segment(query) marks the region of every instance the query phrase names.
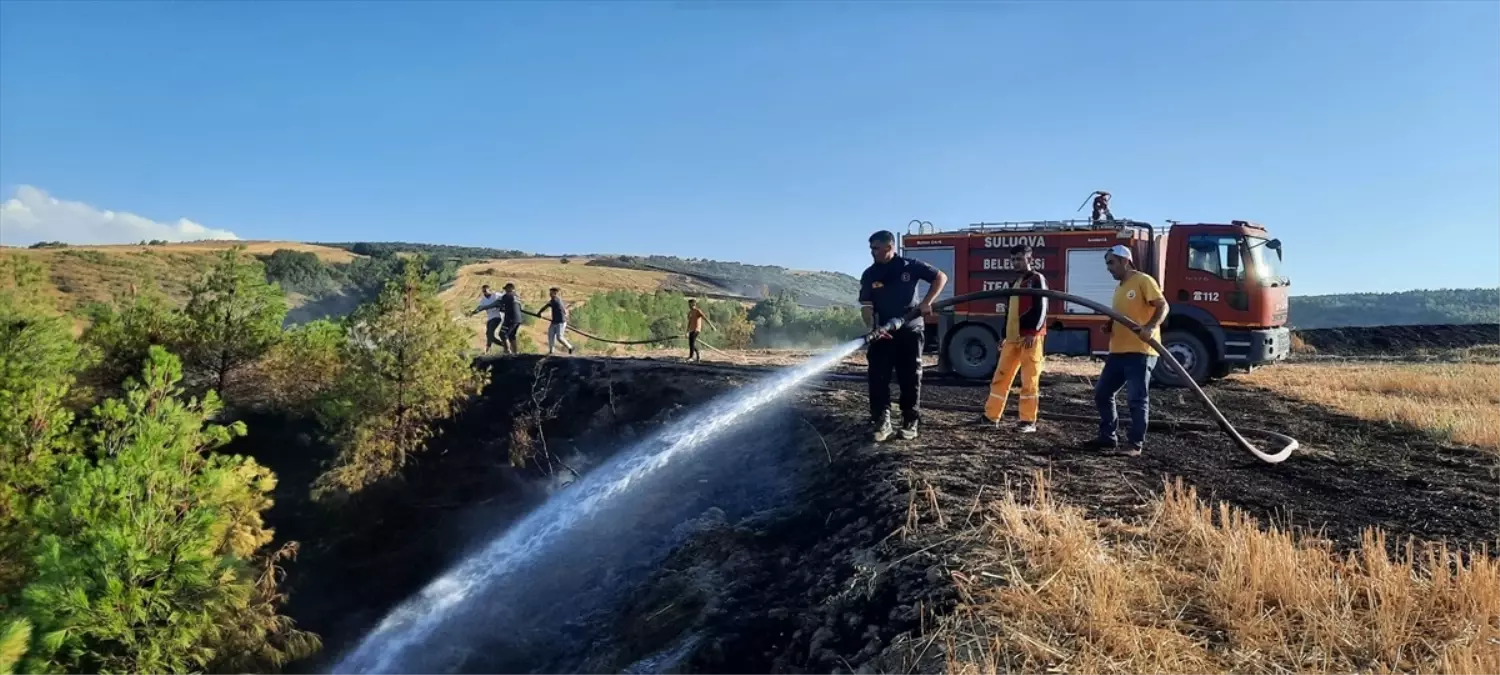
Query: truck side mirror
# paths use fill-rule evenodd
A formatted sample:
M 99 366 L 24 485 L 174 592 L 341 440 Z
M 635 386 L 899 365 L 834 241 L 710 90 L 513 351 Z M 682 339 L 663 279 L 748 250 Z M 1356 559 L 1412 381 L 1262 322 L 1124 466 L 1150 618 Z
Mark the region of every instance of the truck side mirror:
M 1276 252 L 1279 261 L 1282 259 L 1282 242 L 1278 239 L 1272 239 L 1267 242 L 1266 246 Z

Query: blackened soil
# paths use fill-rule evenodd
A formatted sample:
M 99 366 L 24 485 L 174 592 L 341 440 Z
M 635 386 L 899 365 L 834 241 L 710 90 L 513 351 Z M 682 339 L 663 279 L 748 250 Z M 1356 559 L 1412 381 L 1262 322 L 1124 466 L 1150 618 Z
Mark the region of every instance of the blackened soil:
M 1403 354 L 1422 349 L 1457 349 L 1500 343 L 1500 324 L 1471 324 L 1467 325 L 1429 325 L 1356 327 L 1298 330 L 1297 335 L 1306 343 L 1322 353 L 1356 355 L 1384 355 Z
M 1227 501 L 1265 520 L 1322 531 L 1342 547 L 1356 546 L 1363 528 L 1380 527 L 1395 534 L 1472 545 L 1500 543 L 1500 491 L 1493 452 L 1443 443 L 1418 430 L 1361 421 L 1228 380 L 1209 391 L 1233 423 L 1281 431 L 1302 440 L 1303 449 L 1281 465 L 1264 465 L 1215 432 L 1152 432 L 1143 457 L 1129 458 L 1078 449 L 1096 431 L 1087 423 L 1046 421 L 1047 412 L 1093 415 L 1090 384 L 1085 377 L 1045 375 L 1041 432 L 1022 436 L 978 422 L 976 414 L 952 409 L 983 404 L 985 388 L 928 382 L 920 439 L 871 443 L 862 382 L 833 382 L 801 389 L 768 432 L 783 449 L 752 455 L 788 478 L 789 497 L 749 511 L 734 493 L 694 495 L 671 546 L 645 573 L 617 584 L 584 615 L 570 619 L 576 650 L 564 656 L 539 652 L 526 661 L 469 663 L 465 670 L 617 672 L 937 672 L 943 669 L 942 647 L 922 631 L 956 601 L 947 563 L 970 539 L 959 536 L 973 524 L 975 504 L 1027 483 L 1035 469 L 1047 471 L 1055 495 L 1104 517 L 1141 514 L 1166 480 L 1180 477 L 1207 498 Z M 498 365 L 487 401 L 456 422 L 445 439 L 368 517 L 378 519 L 378 532 L 314 536 L 322 558 L 293 588 L 325 598 L 294 603 L 293 615 L 315 630 L 332 631 L 330 650 L 338 649 L 453 560 L 476 530 L 460 513 L 491 513 L 495 503 L 509 504 L 509 519 L 546 495 L 533 487 L 538 471 L 523 475 L 503 465 L 508 416 L 525 394 L 536 360 L 519 359 Z M 694 405 L 763 375 L 739 369 L 641 360 L 560 359 L 571 386 L 567 417 L 547 433 L 560 444 L 579 447 L 624 433 L 643 435 L 674 418 L 673 405 Z M 1202 420 L 1198 401 L 1180 390 L 1153 390 L 1153 415 L 1159 419 Z

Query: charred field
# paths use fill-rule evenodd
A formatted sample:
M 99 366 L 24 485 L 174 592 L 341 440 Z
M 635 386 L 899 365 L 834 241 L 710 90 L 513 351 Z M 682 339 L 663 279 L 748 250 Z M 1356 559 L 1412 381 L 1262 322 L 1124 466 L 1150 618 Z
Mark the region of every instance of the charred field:
M 557 552 L 545 578 L 518 580 L 508 607 L 437 648 L 453 652 L 433 662 L 432 672 L 942 672 L 952 665 L 937 629 L 964 599 L 954 573 L 979 540 L 963 535 L 986 517 L 983 505 L 1044 475 L 1052 493 L 1101 520 L 1143 517 L 1167 482 L 1179 478 L 1208 500 L 1228 502 L 1265 523 L 1317 532 L 1339 550 L 1355 550 L 1366 528 L 1379 528 L 1398 540 L 1442 540 L 1465 548 L 1500 543 L 1500 490 L 1493 451 L 1448 442 L 1416 427 L 1373 423 L 1230 378 L 1208 391 L 1232 422 L 1292 434 L 1304 447 L 1283 465 L 1264 465 L 1214 432 L 1151 432 L 1143 457 L 1127 458 L 1078 449 L 1094 432 L 1088 423 L 1046 422 L 1047 412 L 1092 415 L 1090 378 L 1061 372 L 1044 375 L 1041 431 L 1026 436 L 980 423 L 972 413 L 928 408 L 917 441 L 871 442 L 863 383 L 831 380 L 807 385 L 720 437 L 669 477 L 645 485 L 609 520 L 586 527 L 580 540 Z M 580 475 L 684 416 L 699 404 L 764 376 L 762 368 L 653 359 L 523 358 L 489 360 L 492 380 L 483 397 L 451 423 L 397 484 L 382 486 L 353 509 L 337 512 L 299 498 L 325 450 L 291 424 L 262 425 L 234 449 L 263 459 L 284 476 L 271 520 L 280 538 L 301 541 L 303 554 L 289 566 L 290 616 L 324 637 L 327 648 L 316 662 L 296 664 L 303 671 L 324 671 L 399 602 Z M 987 389 L 933 377 L 923 383 L 924 404 L 981 406 Z M 1155 419 L 1201 420 L 1200 404 L 1183 391 L 1156 389 L 1151 402 Z M 858 363 L 846 363 L 838 372 L 860 374 Z

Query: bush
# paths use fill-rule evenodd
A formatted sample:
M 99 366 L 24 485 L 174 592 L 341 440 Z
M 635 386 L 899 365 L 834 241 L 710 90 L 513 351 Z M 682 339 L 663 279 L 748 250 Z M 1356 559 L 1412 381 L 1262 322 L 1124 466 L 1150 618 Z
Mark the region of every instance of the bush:
M 286 249 L 278 249 L 268 256 L 262 257 L 267 281 L 278 284 L 285 291 L 299 293 L 317 299 L 337 293 L 340 289 L 340 284 L 332 268 L 314 254 Z
M 149 290 L 110 305 L 94 303 L 86 310 L 90 321 L 83 334 L 83 342 L 101 356 L 84 374 L 84 380 L 102 396 L 118 394 L 127 377 L 138 371 L 139 365 L 146 357 L 151 346 L 162 345 L 175 350 L 182 339 L 184 321 L 181 314 L 172 310 L 167 299 L 158 292 Z
M 333 467 L 315 481 L 314 499 L 347 497 L 371 484 L 397 474 L 411 455 L 424 449 L 433 432 L 431 425 L 455 412 L 462 401 L 478 389 L 483 375 L 471 368 L 465 353 L 470 337 L 466 328 L 451 320 L 437 296 L 436 281 L 418 257 L 403 261 L 401 280 L 389 282 L 376 300 L 361 306 L 347 320 L 349 338 L 343 342 L 343 364 L 327 403 L 320 408 L 320 416 L 341 451 Z
M 542 349 L 535 341 L 529 333 L 525 332 L 517 332 L 517 348 L 519 353 L 541 353 Z
M 317 320 L 287 330 L 261 361 L 254 365 L 245 389 L 255 393 L 257 405 L 281 411 L 295 417 L 312 416 L 339 378 L 343 368 L 342 351 L 346 335 L 343 325 L 325 320 Z
M 21 611 L 38 633 L 24 664 L 29 672 L 178 672 L 210 669 L 241 649 L 221 652 L 218 647 L 239 641 L 262 645 L 272 654 L 271 662 L 253 665 L 269 669 L 317 650 L 317 637 L 290 628 L 290 621 L 276 614 L 278 602 L 267 598 L 251 564 L 272 537 L 260 520 L 276 478 L 247 457 L 213 455 L 210 451 L 245 431 L 242 422 L 226 427 L 204 423 L 217 412 L 219 402 L 211 392 L 201 403 L 180 400 L 181 362 L 160 347 L 151 347 L 142 377 L 127 384 L 125 398 L 105 400 L 93 413 L 90 456 L 70 456 L 58 481 L 34 507 L 38 534 L 32 549 L 37 568 L 23 595 Z
M 573 311 L 568 321 L 580 329 L 608 339 L 627 340 L 644 340 L 686 334 L 687 298 L 681 294 L 668 291 L 650 292 L 610 291 L 592 295 L 584 304 Z M 727 349 L 742 349 L 750 345 L 751 328 L 746 319 L 746 311 L 739 303 L 726 301 L 700 300 L 699 305 L 712 327 L 706 326 L 704 336 L 717 347 Z M 682 345 L 686 340 L 677 340 L 670 343 L 659 343 L 653 346 Z
M 819 348 L 841 343 L 867 332 L 860 311 L 855 308 L 838 307 L 810 310 L 800 307 L 790 295 L 784 294 L 759 302 L 749 311 L 748 317 L 754 326 L 753 344 L 760 347 L 804 347 Z

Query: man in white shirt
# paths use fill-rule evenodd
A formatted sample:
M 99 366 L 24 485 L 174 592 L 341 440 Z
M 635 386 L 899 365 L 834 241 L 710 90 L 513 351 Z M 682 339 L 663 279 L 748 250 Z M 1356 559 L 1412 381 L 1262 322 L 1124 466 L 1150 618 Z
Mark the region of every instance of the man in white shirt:
M 496 331 L 501 325 L 503 321 L 503 313 L 499 303 L 502 296 L 491 291 L 490 286 L 486 284 L 482 286 L 482 291 L 479 304 L 470 314 L 476 314 L 481 311 L 485 311 L 487 316 L 485 333 L 486 341 L 485 352 L 487 353 L 494 344 L 502 342 L 500 338 L 496 335 Z

